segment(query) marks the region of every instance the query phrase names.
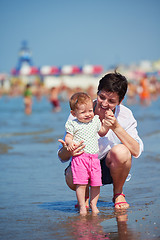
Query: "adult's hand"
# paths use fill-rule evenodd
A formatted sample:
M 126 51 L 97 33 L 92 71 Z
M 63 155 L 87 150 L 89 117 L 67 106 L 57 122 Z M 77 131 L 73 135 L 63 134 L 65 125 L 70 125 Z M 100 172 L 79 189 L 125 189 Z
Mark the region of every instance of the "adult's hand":
M 105 124 L 110 128 L 113 130 L 117 125 L 118 123 L 114 115 L 114 114 L 111 109 L 107 109 L 109 110 L 106 110 L 105 114 L 105 118 L 104 121 L 105 119 Z
M 62 144 L 64 148 L 67 148 L 67 146 L 64 140 L 60 139 L 57 140 Z

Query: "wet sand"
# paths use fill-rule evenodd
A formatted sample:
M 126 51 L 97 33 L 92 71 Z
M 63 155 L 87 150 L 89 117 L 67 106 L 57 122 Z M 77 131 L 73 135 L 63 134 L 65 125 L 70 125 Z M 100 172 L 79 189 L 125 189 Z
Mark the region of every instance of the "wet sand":
M 44 97 L 39 103 L 34 98 L 33 110 L 32 114 L 28 116 L 24 115 L 24 110 L 22 98 L 10 98 L 4 97 L 0 99 L 0 209 L 0 239 L 5 240 L 26 240 L 30 239 L 34 240 L 67 239 L 120 239 L 124 240 L 129 239 L 160 239 L 160 202 L 159 198 L 160 188 L 159 184 L 160 176 L 160 149 L 159 145 L 160 141 L 160 100 L 154 101 L 150 107 L 137 106 L 130 106 L 138 122 L 138 130 L 140 135 L 144 142 L 145 150 L 139 159 L 134 158 L 131 171 L 131 180 L 125 184 L 124 191 L 130 207 L 127 211 L 119 212 L 114 211 L 112 200 L 112 185 L 102 186 L 98 207 L 100 212 L 97 216 L 93 216 L 89 210 L 87 217 L 80 217 L 74 206 L 76 203 L 76 197 L 74 192 L 68 189 L 64 180 L 64 170 L 67 165 L 60 163 L 57 157 L 57 152 L 58 144 L 57 139 L 63 137 L 64 123 L 68 115 L 69 109 L 68 103 L 61 103 L 62 111 L 58 113 L 53 113 L 49 103 Z

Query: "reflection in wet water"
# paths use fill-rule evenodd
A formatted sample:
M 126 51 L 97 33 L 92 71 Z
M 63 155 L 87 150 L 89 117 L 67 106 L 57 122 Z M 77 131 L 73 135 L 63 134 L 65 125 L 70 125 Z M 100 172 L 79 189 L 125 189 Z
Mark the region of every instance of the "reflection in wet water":
M 61 224 L 62 228 L 66 229 L 66 232 L 69 237 L 70 235 L 70 239 L 78 239 L 76 240 L 83 239 L 89 240 L 91 239 L 95 239 L 99 240 L 104 239 L 110 239 L 109 237 L 109 233 L 108 233 L 104 231 L 102 225 L 101 227 L 101 222 L 105 220 L 104 219 L 103 217 L 89 215 L 86 217 L 81 217 L 77 216 L 71 219 L 68 219 L 68 222 Z

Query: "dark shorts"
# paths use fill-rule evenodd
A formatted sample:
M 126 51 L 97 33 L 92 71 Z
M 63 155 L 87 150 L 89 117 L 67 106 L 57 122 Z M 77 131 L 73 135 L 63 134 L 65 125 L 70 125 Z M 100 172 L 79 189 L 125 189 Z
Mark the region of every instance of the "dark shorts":
M 100 160 L 102 173 L 102 184 L 104 185 L 108 184 L 112 184 L 113 182 L 113 180 L 110 173 L 110 169 L 106 166 L 105 161 L 106 155 L 104 158 Z
M 113 180 L 110 174 L 110 171 L 108 167 L 106 166 L 105 161 L 106 155 L 104 158 L 100 160 L 102 173 L 102 184 L 104 185 L 108 184 L 112 184 L 113 182 Z M 65 170 L 65 174 L 66 174 L 66 170 L 69 169 L 67 168 L 71 166 L 71 161 L 69 165 Z

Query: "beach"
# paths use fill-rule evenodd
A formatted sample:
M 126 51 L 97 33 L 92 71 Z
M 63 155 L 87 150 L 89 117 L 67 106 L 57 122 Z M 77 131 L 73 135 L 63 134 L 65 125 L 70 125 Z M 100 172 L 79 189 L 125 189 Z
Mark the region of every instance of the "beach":
M 144 106 L 137 104 L 128 106 L 132 111 L 138 122 L 138 132 L 144 143 L 144 151 L 138 159 L 133 157 L 131 173 L 131 179 L 125 183 L 124 192 L 126 195 L 126 199 L 130 206 L 128 210 L 120 212 L 115 212 L 112 201 L 112 185 L 102 186 L 98 206 L 100 213 L 96 216 L 92 216 L 90 210 L 86 217 L 80 217 L 78 212 L 75 207 L 76 201 L 76 194 L 68 188 L 65 182 L 64 175 L 64 171 L 69 163 L 61 163 L 57 157 L 58 139 L 63 137 L 64 131 L 64 125 L 69 113 L 69 106 L 68 102 L 61 102 L 61 112 L 53 112 L 51 104 L 45 96 L 39 101 L 33 96 L 33 107 L 32 114 L 28 115 L 24 114 L 24 107 L 23 98 L 20 96 L 14 97 L 4 96 L 0 98 L 0 239 L 5 240 L 26 240 L 30 239 L 34 240 L 85 239 L 112 239 L 116 240 L 141 239 L 160 239 L 160 203 L 159 198 L 160 188 L 159 184 L 160 174 L 160 98 L 152 102 L 150 106 Z

